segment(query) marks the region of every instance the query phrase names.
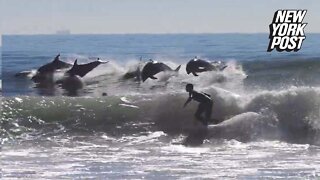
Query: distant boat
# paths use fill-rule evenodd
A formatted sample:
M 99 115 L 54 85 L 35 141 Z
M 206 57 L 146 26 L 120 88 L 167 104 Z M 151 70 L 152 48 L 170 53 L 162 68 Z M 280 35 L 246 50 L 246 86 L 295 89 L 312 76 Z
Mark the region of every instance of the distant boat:
M 62 35 L 68 35 L 72 33 L 68 30 L 60 30 L 55 32 L 57 33 L 55 34 Z

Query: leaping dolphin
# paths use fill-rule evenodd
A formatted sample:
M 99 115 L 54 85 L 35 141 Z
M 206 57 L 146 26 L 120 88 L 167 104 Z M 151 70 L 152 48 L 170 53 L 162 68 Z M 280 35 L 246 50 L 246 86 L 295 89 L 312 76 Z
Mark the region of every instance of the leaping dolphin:
M 74 63 L 74 64 L 71 69 L 66 72 L 66 74 L 69 74 L 71 76 L 77 75 L 81 77 L 83 77 L 88 73 L 98 66 L 98 65 L 103 64 L 105 64 L 109 62 L 110 61 L 101 61 L 98 57 L 97 61 L 92 62 L 85 64 L 80 64 L 80 66 L 77 62 L 77 58 Z
M 181 66 L 180 64 L 175 70 L 174 70 L 170 68 L 170 67 L 165 64 L 160 62 L 150 60 L 152 61 L 149 62 L 143 67 L 141 75 L 143 82 L 147 79 L 149 78 L 153 79 L 157 79 L 157 78 L 153 76 L 160 72 L 164 71 L 178 72 Z
M 64 62 L 59 59 L 60 55 L 59 53 L 54 59 L 53 61 L 44 65 L 39 68 L 38 68 L 37 72 L 31 79 L 36 83 L 46 83 L 53 80 L 53 74 L 56 70 L 68 68 L 72 66 L 71 64 Z M 15 75 L 17 76 L 21 75 L 19 73 Z M 29 75 L 25 73 L 24 71 L 24 75 Z
M 137 66 L 136 70 L 132 71 L 130 71 L 124 74 L 122 78 L 122 79 L 126 80 L 131 79 L 133 79 L 139 82 L 140 82 L 141 71 L 139 66 L 138 68 Z
M 58 54 L 53 61 L 44 65 L 39 68 L 38 68 L 37 72 L 40 73 L 45 73 L 54 72 L 55 70 L 68 68 L 72 66 L 73 65 L 62 61 L 59 59 L 60 55 L 61 54 Z
M 78 65 L 77 60 L 77 58 L 74 63 L 74 64 L 71 69 L 66 72 L 64 77 L 56 82 L 56 84 L 61 84 L 61 87 L 67 91 L 68 95 L 73 96 L 77 95 L 79 90 L 83 88 L 85 84 L 82 79 L 85 75 L 91 71 L 99 65 L 108 63 L 108 61 L 101 61 L 98 57 L 97 61 L 92 62 L 85 64 Z
M 140 61 L 139 62 L 134 69 L 133 71 L 132 69 L 128 71 L 128 72 L 124 74 L 122 78 L 123 80 L 134 79 L 136 81 L 140 82 L 141 80 L 141 71 L 142 57 L 140 57 Z
M 224 70 L 227 66 L 219 61 L 213 62 L 211 62 L 199 59 L 196 56 L 195 58 L 190 60 L 187 64 L 186 66 L 186 70 L 187 74 L 188 74 L 192 73 L 194 76 L 198 76 L 197 72 L 213 71 L 220 71 Z

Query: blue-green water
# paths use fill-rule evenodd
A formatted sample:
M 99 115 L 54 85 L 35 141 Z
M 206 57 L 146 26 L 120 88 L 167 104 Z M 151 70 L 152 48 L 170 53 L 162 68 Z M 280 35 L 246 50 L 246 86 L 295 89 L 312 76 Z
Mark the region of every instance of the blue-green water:
M 261 66 L 259 62 L 264 61 L 265 70 L 270 70 L 265 74 L 266 79 L 277 79 L 278 77 L 274 77 L 273 69 L 279 70 L 278 63 L 283 72 L 281 74 L 286 73 L 287 68 L 285 62 L 290 64 L 287 66 L 298 68 L 308 66 L 319 66 L 318 61 L 320 54 L 319 50 L 320 44 L 320 34 L 309 34 L 304 42 L 301 50 L 297 52 L 282 52 L 280 53 L 275 51 L 270 53 L 266 51 L 269 39 L 267 34 L 204 34 L 194 35 L 190 34 L 154 35 L 139 34 L 137 35 L 41 35 L 19 36 L 3 36 L 3 66 L 2 70 L 3 74 L 3 95 L 36 94 L 31 83 L 20 79 L 14 78 L 14 74 L 26 70 L 36 69 L 42 65 L 52 60 L 58 53 L 62 54 L 61 58 L 72 63 L 77 58 L 83 62 L 87 62 L 89 58 L 94 58 L 98 57 L 109 60 L 120 66 L 124 66 L 130 61 L 138 61 L 140 57 L 146 60 L 151 59 L 162 61 L 167 61 L 178 64 L 185 64 L 192 58 L 196 56 L 204 59 L 211 60 L 234 61 L 240 64 L 246 61 L 251 62 L 245 64 L 244 71 L 249 73 L 256 70 L 256 66 Z M 311 82 L 307 77 L 306 82 L 309 85 L 316 82 Z M 304 85 L 304 80 L 299 79 L 300 83 Z M 304 63 L 309 60 L 313 62 Z M 317 68 L 313 72 L 317 73 Z M 291 76 L 287 80 L 291 81 Z M 293 60 L 295 64 L 291 64 Z M 306 76 L 313 76 L 308 75 L 309 71 Z
M 3 36 L 2 70 L 3 93 L 1 114 L 2 170 L 2 178 L 13 179 L 17 178 L 30 179 L 196 179 L 202 178 L 221 179 L 318 179 L 320 175 L 320 151 L 319 147 L 320 127 L 320 65 L 320 34 L 308 34 L 300 52 L 266 53 L 268 42 L 268 34 L 213 34 L 191 35 L 77 35 L 59 36 L 55 35 L 19 36 Z M 67 97 L 58 85 L 48 91 L 37 88 L 30 78 L 14 77 L 17 72 L 34 70 L 53 59 L 60 52 L 61 59 L 71 63 L 77 58 L 81 63 L 89 62 L 98 57 L 111 62 L 95 69 L 84 78 L 85 86 L 79 97 Z M 209 93 L 214 101 L 212 118 L 224 121 L 219 126 L 210 129 L 209 134 L 203 145 L 188 147 L 181 145 L 184 139 L 190 132 L 200 126 L 194 118 L 198 103 L 192 101 L 186 108 L 182 107 L 188 96 L 184 89 L 186 83 L 193 83 L 196 90 Z M 141 56 L 144 62 L 151 58 L 165 63 L 173 68 L 181 64 L 181 69 L 177 75 L 169 78 L 159 72 L 158 80 L 148 80 L 142 83 L 121 80 L 122 76 L 139 62 Z M 223 72 L 205 72 L 196 77 L 185 73 L 185 64 L 195 56 L 203 59 L 224 61 L 228 66 Z M 104 91 L 109 96 L 101 96 Z

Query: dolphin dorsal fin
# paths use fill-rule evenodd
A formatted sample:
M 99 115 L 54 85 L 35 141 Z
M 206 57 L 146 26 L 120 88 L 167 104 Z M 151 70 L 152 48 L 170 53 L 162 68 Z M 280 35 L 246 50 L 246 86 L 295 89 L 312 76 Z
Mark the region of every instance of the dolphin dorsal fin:
M 179 72 L 179 70 L 181 67 L 181 65 L 180 65 L 173 71 L 178 72 Z
M 52 61 L 56 62 L 54 61 L 59 61 L 60 53 L 55 57 L 56 58 Z
M 79 65 L 77 63 L 77 58 L 74 63 L 74 67 L 75 66 Z

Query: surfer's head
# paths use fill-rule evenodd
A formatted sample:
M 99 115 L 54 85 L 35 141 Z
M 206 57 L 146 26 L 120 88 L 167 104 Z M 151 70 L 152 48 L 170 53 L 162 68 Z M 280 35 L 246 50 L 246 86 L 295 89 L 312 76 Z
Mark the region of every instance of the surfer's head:
M 193 89 L 193 84 L 187 84 L 186 86 L 186 90 L 187 92 L 191 92 Z

